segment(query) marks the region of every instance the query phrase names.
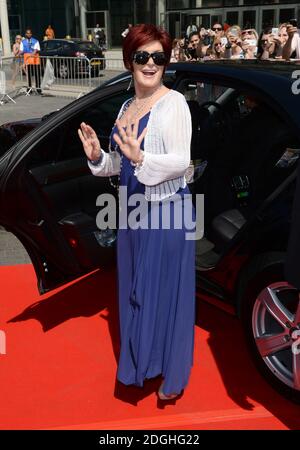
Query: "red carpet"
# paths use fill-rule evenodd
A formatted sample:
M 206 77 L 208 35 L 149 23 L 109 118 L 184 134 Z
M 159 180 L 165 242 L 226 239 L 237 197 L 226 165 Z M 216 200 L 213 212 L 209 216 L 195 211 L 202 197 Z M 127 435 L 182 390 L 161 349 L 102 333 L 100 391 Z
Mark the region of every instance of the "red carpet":
M 183 429 L 300 429 L 299 407 L 288 402 L 273 391 L 255 370 L 246 351 L 239 321 L 214 307 L 201 302 L 198 303 L 195 343 L 194 365 L 190 381 L 183 396 L 176 403 L 160 404 L 155 393 L 160 383 L 160 379 L 147 380 L 144 389 L 123 386 L 115 380 L 119 341 L 117 304 L 114 273 L 97 272 L 41 298 L 37 292 L 35 275 L 31 265 L 0 267 L 1 292 L 0 313 L 0 329 L 6 333 L 6 354 L 0 354 L 0 393 L 1 397 L 0 424 L 1 429 Z

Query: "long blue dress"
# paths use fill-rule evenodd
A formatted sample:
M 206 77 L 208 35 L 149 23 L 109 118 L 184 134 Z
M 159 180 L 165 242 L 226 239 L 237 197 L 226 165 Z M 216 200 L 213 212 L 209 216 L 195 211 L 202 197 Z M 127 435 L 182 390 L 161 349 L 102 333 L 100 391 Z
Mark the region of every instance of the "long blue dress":
M 164 379 L 163 393 L 167 394 L 178 393 L 187 385 L 193 361 L 195 310 L 195 241 L 185 239 L 185 229 L 175 229 L 171 220 L 171 229 L 119 229 L 117 239 L 118 291 L 121 346 L 117 374 L 117 379 L 125 385 L 143 386 L 144 380 L 161 374 Z M 146 187 L 138 181 L 130 161 L 123 154 L 120 178 L 120 186 L 127 186 L 128 196 L 134 193 L 144 193 Z M 139 135 L 147 124 L 150 112 L 139 120 Z M 154 207 L 158 207 L 160 215 L 162 202 L 149 202 L 148 212 Z M 118 132 L 116 127 L 112 130 L 111 141 L 112 147 L 117 146 L 112 135 Z M 188 186 L 176 192 L 181 195 L 190 193 Z M 191 204 L 194 219 L 195 210 Z

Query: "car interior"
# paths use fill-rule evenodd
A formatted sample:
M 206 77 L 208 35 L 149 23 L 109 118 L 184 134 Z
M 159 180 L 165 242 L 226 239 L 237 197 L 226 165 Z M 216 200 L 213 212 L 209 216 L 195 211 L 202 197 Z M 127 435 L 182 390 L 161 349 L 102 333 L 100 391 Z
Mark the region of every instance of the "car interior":
M 189 185 L 194 198 L 196 194 L 204 194 L 204 237 L 197 241 L 197 256 L 196 265 L 198 270 L 206 270 L 215 266 L 225 252 L 229 249 L 244 226 L 268 197 L 295 169 L 300 153 L 300 143 L 279 113 L 256 94 L 230 87 L 190 79 L 183 80 L 178 89 L 185 95 L 192 115 L 192 135 L 191 154 L 195 170 L 193 180 Z M 134 94 L 130 91 L 122 90 L 101 100 L 97 100 L 68 119 L 57 127 L 31 151 L 27 164 L 30 176 L 51 210 L 60 229 L 71 245 L 76 258 L 84 269 L 91 269 L 103 264 L 104 257 L 112 253 L 117 230 L 99 230 L 96 225 L 96 218 L 99 208 L 96 204 L 97 196 L 104 192 L 118 194 L 107 178 L 95 177 L 90 173 L 77 131 L 82 121 L 91 125 L 97 133 L 103 149 L 108 151 L 109 136 L 121 104 Z
M 290 126 L 278 112 L 257 94 L 252 92 L 200 81 L 184 80 L 179 89 L 185 96 L 191 112 L 193 133 L 191 151 L 195 169 L 193 183 L 191 187 L 193 194 L 204 194 L 204 237 L 197 241 L 197 269 L 206 270 L 215 266 L 225 252 L 230 248 L 239 232 L 262 206 L 270 194 L 295 170 L 300 153 L 300 141 L 293 133 Z

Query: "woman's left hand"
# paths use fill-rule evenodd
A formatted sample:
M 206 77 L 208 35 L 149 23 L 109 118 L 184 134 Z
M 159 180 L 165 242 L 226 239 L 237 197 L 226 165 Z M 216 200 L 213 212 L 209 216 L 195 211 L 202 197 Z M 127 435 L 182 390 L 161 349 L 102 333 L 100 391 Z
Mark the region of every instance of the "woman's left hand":
M 120 120 L 117 120 L 116 123 L 119 133 L 119 135 L 115 133 L 113 136 L 120 149 L 125 156 L 130 160 L 136 163 L 140 160 L 141 152 L 140 146 L 147 132 L 147 128 L 145 128 L 138 138 L 138 127 L 139 121 L 135 120 L 132 124 L 130 121 L 127 121 L 126 132 L 120 124 Z

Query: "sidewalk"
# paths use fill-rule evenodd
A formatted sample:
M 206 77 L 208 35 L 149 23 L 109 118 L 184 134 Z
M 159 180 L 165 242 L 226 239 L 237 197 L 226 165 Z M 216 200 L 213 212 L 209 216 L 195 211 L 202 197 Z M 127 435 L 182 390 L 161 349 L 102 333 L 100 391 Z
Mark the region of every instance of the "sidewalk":
M 61 108 L 74 100 L 74 98 L 60 97 L 55 97 L 51 95 L 40 96 L 36 95 L 27 96 L 23 95 L 15 97 L 16 104 L 11 102 L 0 105 L 0 125 L 9 122 L 16 121 L 33 118 L 37 118 L 41 117 L 46 114 Z

